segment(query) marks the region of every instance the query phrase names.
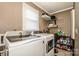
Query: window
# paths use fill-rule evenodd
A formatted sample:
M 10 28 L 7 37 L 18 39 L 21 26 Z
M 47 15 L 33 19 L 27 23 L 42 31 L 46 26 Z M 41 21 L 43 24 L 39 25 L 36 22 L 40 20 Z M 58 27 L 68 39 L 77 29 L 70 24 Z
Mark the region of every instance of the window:
M 39 31 L 39 11 L 24 3 L 23 4 L 23 30 L 28 31 Z

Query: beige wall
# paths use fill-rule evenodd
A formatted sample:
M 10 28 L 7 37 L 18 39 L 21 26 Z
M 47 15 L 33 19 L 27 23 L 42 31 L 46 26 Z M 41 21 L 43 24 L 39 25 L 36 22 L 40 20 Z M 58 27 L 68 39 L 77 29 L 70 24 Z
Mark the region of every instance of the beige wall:
M 0 33 L 5 33 L 6 31 L 15 30 L 16 29 L 17 30 L 21 30 L 22 26 L 21 27 L 22 23 L 22 11 L 21 13 L 22 9 L 22 5 L 21 4 L 23 3 L 15 3 L 9 2 L 11 3 L 6 2 L 8 3 L 2 3 L 1 1 L 0 6 Z
M 41 18 L 40 21 L 40 31 L 44 31 L 47 27 L 48 26 L 48 22 Z
M 71 30 L 70 32 L 71 28 L 71 14 L 70 9 L 69 11 L 59 12 L 61 13 L 54 14 L 57 18 L 57 24 L 59 28 L 58 29 L 60 29 L 64 32 L 65 32 L 66 35 L 70 35 Z M 54 29 L 54 31 L 57 30 L 57 29 Z
M 76 17 L 76 24 L 75 22 L 76 26 L 76 29 L 77 27 L 79 31 L 79 2 L 78 2 L 76 3 L 75 4 L 75 8 L 76 12 L 75 17 L 76 15 L 75 19 Z
M 79 32 L 79 2 L 76 2 L 75 5 L 75 12 L 76 10 L 75 15 L 75 26 L 78 30 Z M 75 45 L 76 50 L 75 48 L 75 54 L 79 56 L 79 33 L 77 35 L 76 33 Z

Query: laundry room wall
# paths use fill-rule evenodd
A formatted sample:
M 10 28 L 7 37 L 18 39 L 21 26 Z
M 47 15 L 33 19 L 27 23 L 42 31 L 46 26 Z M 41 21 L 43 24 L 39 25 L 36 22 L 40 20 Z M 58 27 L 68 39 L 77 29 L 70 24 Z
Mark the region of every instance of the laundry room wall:
M 79 56 L 79 2 L 76 2 L 75 5 L 75 29 L 77 29 L 77 32 L 75 36 L 76 36 L 75 43 L 75 55 Z
M 21 30 L 22 25 L 21 27 L 22 23 L 22 11 L 21 13 L 22 9 L 22 3 L 17 3 L 19 2 L 15 3 L 17 2 L 0 2 L 0 33 L 5 33 L 6 31 L 17 30 Z
M 2 34 L 6 32 L 7 31 L 12 31 L 15 30 L 13 31 L 17 30 L 15 31 L 22 30 L 22 3 L 20 2 L 0 2 L 0 33 L 2 33 Z M 43 12 L 43 10 L 42 10 L 35 5 L 31 2 L 29 2 L 25 3 L 38 10 L 39 10 L 40 13 L 39 14 L 40 18 L 39 16 L 40 21 L 39 25 L 40 24 L 39 28 L 40 26 L 40 30 L 41 32 L 44 28 L 45 30 L 45 27 L 47 23 L 46 21 L 41 18 L 41 16 Z
M 54 29 L 51 29 L 51 32 L 54 30 L 58 31 L 56 30 L 61 29 L 66 35 L 70 35 L 71 33 L 71 11 L 69 9 L 68 11 L 64 11 L 59 13 L 53 14 L 56 16 L 57 20 L 57 22 L 58 28 Z

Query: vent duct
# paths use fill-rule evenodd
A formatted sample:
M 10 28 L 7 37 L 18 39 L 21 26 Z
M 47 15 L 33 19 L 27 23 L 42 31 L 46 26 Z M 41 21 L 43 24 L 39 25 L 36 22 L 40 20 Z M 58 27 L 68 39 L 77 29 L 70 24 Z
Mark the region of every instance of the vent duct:
M 50 21 L 51 19 L 51 17 L 45 13 L 43 13 L 42 16 L 43 19 L 47 21 Z

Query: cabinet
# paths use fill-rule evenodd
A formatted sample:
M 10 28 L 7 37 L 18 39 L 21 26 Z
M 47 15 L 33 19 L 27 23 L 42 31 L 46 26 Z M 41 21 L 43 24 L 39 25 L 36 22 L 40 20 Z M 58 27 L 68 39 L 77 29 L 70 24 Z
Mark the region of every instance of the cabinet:
M 39 38 L 39 40 L 36 40 L 28 43 L 28 42 L 25 43 L 21 45 L 10 48 L 9 49 L 9 55 L 14 56 L 43 56 L 44 54 L 44 44 L 43 39 Z

